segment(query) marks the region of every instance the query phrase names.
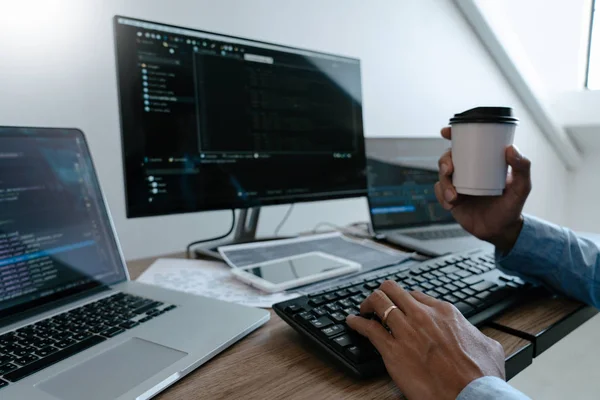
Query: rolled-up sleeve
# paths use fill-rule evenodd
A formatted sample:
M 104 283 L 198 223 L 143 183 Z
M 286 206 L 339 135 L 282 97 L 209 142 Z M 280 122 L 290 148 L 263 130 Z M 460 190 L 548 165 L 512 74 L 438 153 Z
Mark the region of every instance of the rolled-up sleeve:
M 503 380 L 501 378 L 486 376 L 473 381 L 458 395 L 457 400 L 490 400 L 494 399 L 498 400 L 531 400 L 527 396 L 515 389 Z
M 596 307 L 600 307 L 600 249 L 594 242 L 578 236 L 570 230 L 538 219 L 530 216 L 525 216 L 523 228 L 512 250 L 507 254 L 496 253 L 496 262 L 500 269 L 507 273 L 518 276 L 528 281 L 540 284 Z

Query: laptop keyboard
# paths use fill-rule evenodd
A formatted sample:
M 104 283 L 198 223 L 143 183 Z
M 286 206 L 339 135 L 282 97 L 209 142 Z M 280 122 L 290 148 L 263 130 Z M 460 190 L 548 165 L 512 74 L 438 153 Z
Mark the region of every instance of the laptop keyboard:
M 418 240 L 426 241 L 431 240 L 436 240 L 452 238 L 464 237 L 469 236 L 469 233 L 464 230 L 460 228 L 455 229 L 444 229 L 440 230 L 420 231 L 416 231 L 402 232 L 402 235 Z
M 388 269 L 383 273 L 374 275 L 339 286 L 274 305 L 274 309 L 288 324 L 310 337 L 340 361 L 356 375 L 363 377 L 371 376 L 383 371 L 383 365 L 380 357 L 370 342 L 348 328 L 345 322 L 346 316 L 350 314 L 359 315 L 359 305 L 386 280 L 393 280 L 408 290 L 421 291 L 435 298 L 452 303 L 466 317 L 474 315 L 512 297 L 527 285 L 518 278 L 505 275 L 495 268 L 493 255 L 482 251 L 472 256 L 453 256 L 438 260 L 427 261 L 409 269 L 404 266 Z
M 16 382 L 51 365 L 74 355 L 137 326 L 175 308 L 175 306 L 128 294 L 119 293 L 114 295 L 10 332 L 0 335 L 0 389 L 7 386 L 11 382 Z

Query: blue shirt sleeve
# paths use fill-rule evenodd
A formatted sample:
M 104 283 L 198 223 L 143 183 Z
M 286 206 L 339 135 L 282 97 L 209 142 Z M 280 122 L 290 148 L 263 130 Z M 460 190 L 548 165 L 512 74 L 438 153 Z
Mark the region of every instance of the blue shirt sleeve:
M 486 376 L 473 381 L 466 387 L 462 391 L 458 396 L 456 400 L 495 400 L 499 399 L 504 400 L 530 400 L 530 398 L 515 389 L 503 380 L 499 378 L 495 377 Z
M 512 250 L 506 255 L 496 252 L 496 261 L 500 269 L 509 274 L 516 275 L 525 280 L 544 285 L 549 288 L 562 293 L 598 308 L 600 307 L 600 250 L 594 242 L 580 237 L 568 229 L 529 216 L 525 216 L 523 228 Z

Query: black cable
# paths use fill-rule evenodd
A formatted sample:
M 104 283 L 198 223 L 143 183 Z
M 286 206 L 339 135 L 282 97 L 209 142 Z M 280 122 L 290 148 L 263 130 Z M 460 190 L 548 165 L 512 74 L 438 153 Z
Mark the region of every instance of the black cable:
M 289 218 L 294 207 L 294 203 L 292 203 L 288 209 L 286 213 L 283 218 L 279 224 L 276 228 L 274 232 L 274 236 L 277 237 L 281 229 L 285 223 Z
M 232 217 L 232 221 L 231 226 L 229 230 L 226 234 L 220 236 L 202 240 L 192 242 L 186 246 L 186 254 L 188 259 L 192 257 L 191 256 L 190 252 L 192 247 L 199 244 L 210 242 L 226 238 L 227 237 L 234 231 L 235 227 L 236 220 L 235 209 L 231 209 Z

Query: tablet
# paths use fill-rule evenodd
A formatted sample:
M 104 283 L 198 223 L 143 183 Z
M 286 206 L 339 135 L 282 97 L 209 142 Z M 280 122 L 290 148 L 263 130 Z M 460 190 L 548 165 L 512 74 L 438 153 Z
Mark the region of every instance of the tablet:
M 360 271 L 361 267 L 358 263 L 320 252 L 313 252 L 304 254 L 265 262 L 232 269 L 232 273 L 236 278 L 261 290 L 272 293 L 285 290 Z

